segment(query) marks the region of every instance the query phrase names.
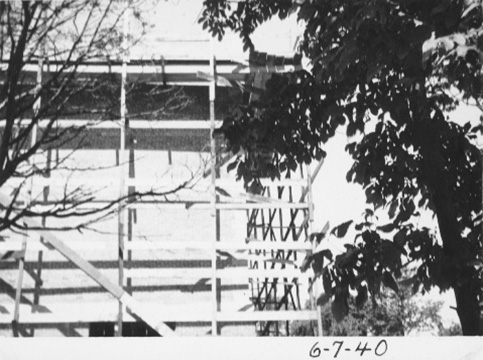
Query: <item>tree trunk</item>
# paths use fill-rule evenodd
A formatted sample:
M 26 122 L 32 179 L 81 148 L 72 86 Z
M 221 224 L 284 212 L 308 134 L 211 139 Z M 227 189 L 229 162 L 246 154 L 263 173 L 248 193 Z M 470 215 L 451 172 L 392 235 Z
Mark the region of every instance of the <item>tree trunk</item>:
M 463 238 L 460 232 L 452 194 L 453 190 L 448 182 L 447 175 L 444 171 L 444 160 L 440 135 L 441 127 L 437 124 L 439 119 L 433 118 L 420 123 L 417 136 L 420 146 L 422 158 L 422 166 L 421 171 L 427 187 L 436 212 L 440 232 L 443 244 L 443 249 L 446 257 L 445 268 L 445 275 L 454 291 L 457 305 L 457 311 L 461 324 L 463 335 L 483 335 L 483 329 L 479 304 L 479 298 L 481 290 L 481 285 L 475 269 L 469 263 L 476 256 L 471 251 L 468 240 Z
M 472 281 L 470 280 L 459 286 L 457 284 L 454 288 L 457 306 L 457 311 L 460 321 L 463 333 L 463 335 L 483 335 L 483 331 L 481 318 L 481 314 L 479 306 L 478 296 L 482 286 L 476 281 Z

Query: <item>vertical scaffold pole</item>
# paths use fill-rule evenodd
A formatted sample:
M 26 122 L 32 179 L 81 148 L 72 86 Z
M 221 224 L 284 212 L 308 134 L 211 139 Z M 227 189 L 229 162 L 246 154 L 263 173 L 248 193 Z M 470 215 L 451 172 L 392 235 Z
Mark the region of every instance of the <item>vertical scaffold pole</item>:
M 211 216 L 215 218 L 215 236 L 212 240 L 212 257 L 211 261 L 212 275 L 211 283 L 212 303 L 212 336 L 217 336 L 218 334 L 217 314 L 218 310 L 218 297 L 217 268 L 217 263 L 216 242 L 218 241 L 219 233 L 219 213 L 216 208 L 217 199 L 216 188 L 216 142 L 214 137 L 215 125 L 215 99 L 216 77 L 216 64 L 214 39 L 210 38 L 210 58 L 209 62 L 210 70 L 209 99 L 210 111 L 210 154 L 212 195 L 211 199 L 212 205 L 212 211 Z
M 127 123 L 126 118 L 126 85 L 127 73 L 128 51 L 129 9 L 130 11 L 128 0 L 125 5 L 127 7 L 123 16 L 123 31 L 122 54 L 121 84 L 120 105 L 120 139 L 119 162 L 119 198 L 122 199 L 126 196 L 125 182 L 126 146 L 125 140 Z M 125 201 L 120 201 L 118 211 L 118 283 L 120 287 L 124 287 L 124 234 L 125 214 L 124 207 Z M 124 306 L 119 300 L 118 318 L 117 325 L 116 336 L 122 336 L 122 329 Z
M 24 233 L 22 241 L 22 246 L 21 255 L 19 259 L 19 264 L 15 298 L 15 304 L 13 322 L 14 337 L 18 337 L 18 326 L 20 314 L 20 303 L 22 294 L 23 280 L 23 276 L 25 264 L 25 259 L 28 235 Z M 43 56 L 41 56 L 38 63 L 35 94 L 38 96 L 33 105 L 33 111 L 34 117 L 37 116 L 40 110 L 41 102 L 40 92 L 42 85 Z M 33 148 L 37 140 L 38 126 L 36 122 L 31 131 L 30 147 Z M 28 197 L 27 201 L 30 203 L 32 196 L 34 177 L 31 177 L 30 180 L 28 192 Z M 29 162 L 32 162 L 31 166 L 35 166 L 35 154 Z
M 14 337 L 19 337 L 19 329 L 20 303 L 22 294 L 23 274 L 24 273 L 25 257 L 27 241 L 27 235 L 24 233 L 22 241 L 21 255 L 19 258 L 19 266 L 18 271 L 17 284 L 15 296 L 15 304 L 13 322 L 13 329 Z
M 35 287 L 33 301 L 33 305 L 39 305 L 40 301 L 40 292 L 42 284 L 41 276 L 42 272 L 43 251 L 39 251 L 37 255 L 37 270 L 35 274 Z M 38 63 L 37 82 L 37 94 L 39 94 L 42 88 L 44 61 L 46 54 L 46 45 L 45 41 L 42 41 L 41 48 L 41 56 Z M 39 113 L 42 102 L 40 94 L 35 102 L 33 107 L 35 116 Z M 33 147 L 36 141 L 37 136 L 38 126 L 36 125 L 33 130 L 31 142 L 31 147 Z M 46 169 L 50 169 L 51 153 L 51 149 L 47 150 Z M 50 186 L 48 185 L 43 188 L 44 201 L 47 201 L 50 188 Z M 34 337 L 35 329 L 33 325 L 30 331 L 30 336 Z M 45 228 L 47 220 L 44 216 L 41 223 Z M 41 235 L 40 242 L 45 241 Z M 50 170 L 46 175 L 50 178 Z M 33 187 L 33 177 L 32 180 L 31 187 Z M 26 251 L 26 244 L 23 250 Z
M 309 218 L 308 225 L 308 232 L 309 236 L 313 231 L 314 211 L 312 188 L 312 184 L 313 178 L 310 169 L 310 165 L 306 165 L 307 191 L 308 216 Z M 321 307 L 316 303 L 316 297 L 319 292 L 318 285 L 318 281 L 314 281 L 313 285 L 311 288 L 311 296 L 312 308 L 315 308 L 317 315 L 317 336 L 323 336 L 322 319 Z M 315 252 L 315 241 L 314 243 L 312 251 Z M 317 173 L 320 168 L 319 166 L 316 170 Z

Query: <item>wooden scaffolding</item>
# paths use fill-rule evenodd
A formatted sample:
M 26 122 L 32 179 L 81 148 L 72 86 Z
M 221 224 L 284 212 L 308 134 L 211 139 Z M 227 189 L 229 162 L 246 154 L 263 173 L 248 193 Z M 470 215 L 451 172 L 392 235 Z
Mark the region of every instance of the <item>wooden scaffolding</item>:
M 280 203 L 279 207 L 255 209 L 247 212 L 248 217 L 247 226 L 247 239 L 254 241 L 260 241 L 273 244 L 290 244 L 294 245 L 304 243 L 312 230 L 310 224 L 313 219 L 313 209 L 311 201 L 311 184 L 322 163 L 320 163 L 312 177 L 307 166 L 301 169 L 299 178 L 286 180 L 280 183 L 266 182 L 263 191 L 263 195 L 275 203 Z M 298 277 L 293 278 L 281 276 L 280 277 L 257 279 L 250 279 L 253 304 L 258 311 L 276 311 L 284 310 L 301 311 L 308 305 L 300 302 L 300 285 L 307 285 L 301 284 Z M 269 258 L 269 261 L 255 259 L 250 262 L 250 267 L 254 269 L 267 269 L 279 271 L 282 276 L 285 269 L 295 268 L 301 254 L 289 248 L 283 249 L 274 247 L 271 251 L 259 250 L 254 252 L 256 256 Z M 267 321 L 258 323 L 257 334 L 264 336 L 291 335 L 290 321 L 283 322 Z M 300 207 L 280 206 L 295 203 L 305 205 Z
M 307 240 L 313 216 L 311 185 L 322 164 L 311 175 L 308 167 L 303 167 L 298 177 L 276 181 L 262 180 L 264 189 L 261 195 L 243 193 L 229 194 L 219 192 L 234 181 L 226 174 L 226 159 L 217 153 L 213 132 L 220 122 L 215 117 L 215 92 L 217 88 L 247 81 L 254 72 L 258 73 L 254 85 L 260 86 L 273 71 L 293 71 L 297 64 L 274 62 L 269 66 L 220 61 L 215 58 L 212 43 L 210 60 L 183 61 L 167 60 L 144 62 L 129 59 L 126 43 L 122 62 L 84 64 L 77 70 L 80 77 L 101 74 L 108 68 L 110 72 L 121 75 L 121 117 L 119 122 L 98 122 L 91 128 L 96 131 L 116 128 L 119 132 L 119 146 L 115 153 L 119 169 L 118 178 L 103 182 L 116 187 L 121 197 L 146 185 L 142 179 L 136 178 L 135 147 L 126 141 L 133 130 L 201 130 L 209 143 L 210 164 L 205 174 L 210 183 L 210 201 L 162 202 L 156 200 L 120 204 L 117 221 L 117 243 L 115 247 L 94 241 L 71 242 L 61 234 L 45 230 L 33 230 L 21 237 L 5 238 L 0 244 L 2 272 L 15 269 L 17 275 L 15 285 L 3 280 L 1 288 L 11 296 L 13 303 L 0 304 L 0 326 L 12 329 L 13 336 L 34 336 L 35 329 L 45 326 L 58 328 L 64 335 L 76 335 L 75 326 L 88 325 L 91 336 L 104 336 L 155 335 L 170 336 L 178 334 L 176 324 L 209 324 L 211 336 L 220 335 L 225 324 L 257 325 L 257 335 L 290 335 L 290 321 L 318 321 L 320 330 L 320 315 L 314 307 L 313 296 L 308 307 L 301 300 L 301 289 L 307 289 L 312 276 L 299 271 L 300 260 L 314 249 Z M 126 84 L 133 78 L 138 80 L 146 76 L 152 84 L 184 84 L 208 87 L 209 119 L 149 122 L 135 119 L 126 120 Z M 210 212 L 212 238 L 208 241 L 165 241 L 137 241 L 133 234 L 139 209 L 150 209 L 154 207 Z M 47 304 L 42 301 L 46 273 L 54 266 L 43 258 L 50 252 L 60 253 L 71 265 L 64 268 L 79 270 L 97 283 L 103 291 L 110 294 L 112 301 L 96 300 L 89 306 L 82 307 L 83 295 L 76 296 L 80 303 Z M 185 310 L 173 306 L 167 307 L 161 301 L 143 300 L 143 294 L 156 294 L 156 286 L 148 285 L 138 296 L 135 281 L 146 278 L 162 283 L 167 280 L 193 281 L 197 284 L 208 285 L 210 295 L 208 307 Z M 208 266 L 190 267 L 169 266 L 157 260 L 140 261 L 136 253 L 162 251 L 178 252 L 181 258 L 187 249 L 202 252 Z M 236 308 L 225 309 L 222 304 L 224 288 L 231 285 L 236 280 L 251 292 L 246 303 Z M 242 241 L 228 241 L 232 236 L 225 222 L 226 213 L 236 212 L 246 215 L 246 235 Z M 107 246 L 116 256 L 110 259 L 109 270 L 116 270 L 117 276 L 108 275 L 82 252 L 105 251 Z M 49 76 L 47 69 L 41 64 L 26 64 L 24 79 L 35 78 L 40 85 L 43 76 Z M 55 178 L 35 178 L 36 185 L 44 188 L 44 198 L 34 200 L 39 207 L 48 203 Z M 24 296 L 25 273 L 33 280 L 32 300 Z M 57 126 L 69 126 L 76 123 L 85 124 L 85 120 L 60 119 Z M 26 226 L 38 229 L 46 226 L 45 219 L 41 224 L 26 219 Z M 149 325 L 140 332 L 132 325 L 133 321 Z M 9 204 L 8 195 L 0 194 L 0 204 Z M 82 286 L 73 282 L 72 287 L 79 286 L 78 293 L 82 294 Z M 92 206 L 98 206 L 107 200 L 100 199 Z M 124 32 L 128 31 L 126 20 Z

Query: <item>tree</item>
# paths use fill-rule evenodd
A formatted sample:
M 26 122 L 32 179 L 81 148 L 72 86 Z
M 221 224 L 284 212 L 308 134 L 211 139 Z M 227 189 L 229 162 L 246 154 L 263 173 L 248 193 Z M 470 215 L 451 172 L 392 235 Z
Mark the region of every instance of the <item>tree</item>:
M 458 324 L 453 324 L 445 328 L 439 312 L 444 303 L 439 301 L 416 299 L 409 287 L 403 287 L 398 294 L 387 289 L 380 292 L 376 301 L 367 302 L 359 308 L 352 297 L 349 301 L 350 313 L 341 321 L 337 322 L 332 315 L 330 303 L 322 306 L 322 324 L 324 331 L 324 336 L 400 336 L 409 335 L 423 331 L 429 331 L 444 336 L 462 334 Z M 313 328 L 316 328 L 316 324 L 309 324 L 302 322 L 292 324 L 292 335 L 313 336 Z
M 299 51 L 311 62 L 308 69 L 285 75 L 274 75 L 266 84 L 266 91 L 258 102 L 243 106 L 225 119 L 220 130 L 227 140 L 227 149 L 238 155 L 233 166 L 248 186 L 259 181 L 251 160 L 260 149 L 271 151 L 267 162 L 275 165 L 266 175 L 277 177 L 294 170 L 297 164 L 326 156 L 322 146 L 342 127 L 352 142 L 345 147 L 355 161 L 346 178 L 364 187 L 368 207 L 365 220 L 355 225 L 357 234 L 353 242 L 346 245 L 346 252 L 334 258 L 329 250 L 314 254 L 308 263 L 322 279 L 325 293 L 319 299 L 322 304 L 333 298 L 333 311 L 339 319 L 348 314 L 349 288 L 357 292 L 356 303 L 365 303 L 368 294 L 378 295 L 382 284 L 397 291 L 396 281 L 405 263 L 413 262 L 418 265 L 417 273 L 411 280 L 414 291 L 427 291 L 435 285 L 443 291 L 453 288 L 463 335 L 483 334 L 480 308 L 482 284 L 482 230 L 482 169 L 481 154 L 474 142 L 482 132 L 482 125 L 469 120 L 462 125 L 448 120 L 447 114 L 461 103 L 472 103 L 481 109 L 482 83 L 481 69 L 483 36 L 481 0 L 397 0 L 241 1 L 234 7 L 226 0 L 206 0 L 201 22 L 215 36 L 222 37 L 227 28 L 239 33 L 247 49 L 254 49 L 250 37 L 258 25 L 277 15 L 283 19 L 293 12 L 306 25 Z M 423 211 L 432 213 L 437 220 L 439 235 L 426 227 L 417 227 L 413 220 Z M 352 221 L 333 228 L 332 234 L 344 237 Z M 390 218 L 389 224 L 377 224 L 376 215 L 383 212 Z
M 133 44 L 140 39 L 131 35 L 126 38 L 123 32 L 123 18 L 128 9 L 136 9 L 138 3 L 132 2 L 76 0 L 51 1 L 0 2 L 0 187 L 4 187 L 7 182 L 14 178 L 22 179 L 9 204 L 4 204 L 5 212 L 0 218 L 0 231 L 6 229 L 24 229 L 22 219 L 26 217 L 55 218 L 70 218 L 67 227 L 81 229 L 93 221 L 117 211 L 118 205 L 147 196 L 167 195 L 187 186 L 189 181 L 177 184 L 167 191 L 132 192 L 94 210 L 80 207 L 93 200 L 94 195 L 81 187 L 70 189 L 52 205 L 39 208 L 27 198 L 21 199 L 28 191 L 31 178 L 49 176 L 52 172 L 63 168 L 66 159 L 61 159 L 52 166 L 46 165 L 49 151 L 57 149 L 68 143 L 74 143 L 74 149 L 81 146 L 90 124 L 120 118 L 121 75 L 109 72 L 96 74 L 81 72 L 80 68 L 91 62 L 120 62 L 127 47 L 125 43 Z M 133 81 L 125 84 L 127 97 L 140 97 L 140 92 L 144 92 L 146 110 L 155 113 L 184 106 L 188 100 L 181 90 L 147 85 L 143 83 Z M 57 126 L 57 119 L 79 119 L 88 120 L 85 125 L 71 125 Z M 141 30 L 146 25 L 139 11 L 134 10 L 131 18 Z M 156 108 L 150 105 L 157 102 Z

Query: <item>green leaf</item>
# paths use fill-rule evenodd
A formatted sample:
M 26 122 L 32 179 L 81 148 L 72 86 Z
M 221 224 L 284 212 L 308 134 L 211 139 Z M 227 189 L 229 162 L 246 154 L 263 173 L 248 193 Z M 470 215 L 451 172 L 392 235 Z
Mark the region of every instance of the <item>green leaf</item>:
M 323 306 L 328 303 L 328 302 L 330 299 L 330 295 L 326 294 L 328 293 L 323 293 L 318 297 L 317 301 L 317 305 L 319 306 Z
M 353 154 L 355 150 L 357 143 L 355 142 L 354 142 L 347 144 L 345 147 L 345 151 L 349 152 L 349 154 Z
M 382 226 L 378 226 L 377 229 L 383 232 L 391 232 L 396 229 L 396 227 L 394 223 L 390 223 Z
M 400 246 L 404 246 L 406 243 L 407 236 L 405 227 L 403 228 L 397 232 L 394 236 L 393 241 L 394 239 L 394 243 L 398 244 Z
M 357 131 L 357 125 L 353 122 L 349 122 L 348 127 L 347 125 L 346 133 L 348 137 L 351 137 L 355 135 Z
M 382 254 L 383 258 L 381 262 L 388 268 L 393 269 L 393 270 L 399 267 L 401 262 L 401 254 L 405 252 L 403 247 L 391 241 L 387 240 L 383 240 L 379 250 Z
M 399 288 L 391 273 L 390 273 L 386 271 L 386 272 L 383 273 L 383 277 L 382 281 L 384 285 L 385 286 L 391 289 L 397 293 L 399 292 Z
M 333 259 L 333 255 L 332 252 L 328 249 L 324 249 L 326 250 L 323 250 L 319 252 L 322 256 L 326 258 L 330 261 L 334 260 Z
M 351 266 L 354 262 L 354 257 L 358 256 L 358 251 L 354 250 L 354 248 L 347 248 L 347 251 L 344 253 L 336 256 L 336 258 L 335 263 L 337 267 L 346 267 L 347 265 Z
M 316 254 L 313 254 L 312 268 L 314 272 L 316 275 L 320 275 L 322 272 L 324 264 L 324 253 L 325 249 L 324 251 L 315 253 Z
M 315 154 L 315 158 L 318 162 L 319 161 L 327 156 L 327 153 L 323 150 L 319 148 L 317 148 Z
M 227 197 L 231 197 L 231 195 L 225 190 L 217 186 L 216 185 L 215 189 L 217 193 L 223 196 Z
M 396 217 L 395 222 L 404 222 L 408 220 L 412 216 L 415 209 L 415 206 L 413 202 L 412 201 L 408 201 L 405 205 L 405 207 L 399 213 Z
M 331 233 L 337 237 L 341 238 L 345 236 L 347 232 L 350 225 L 352 224 L 353 220 L 349 220 L 351 221 L 348 221 L 339 225 L 332 230 Z
M 319 245 L 321 241 L 325 238 L 326 234 L 326 232 L 318 232 L 320 233 L 315 233 L 311 234 L 310 239 L 310 240 L 313 244 L 315 240 L 315 245 Z

